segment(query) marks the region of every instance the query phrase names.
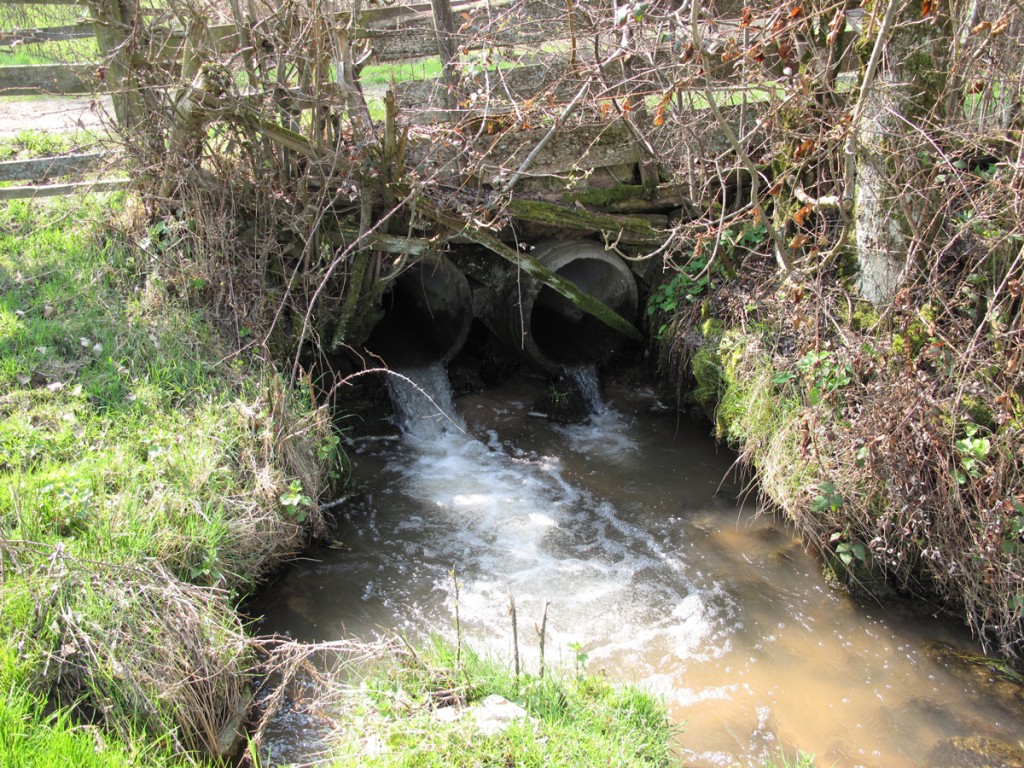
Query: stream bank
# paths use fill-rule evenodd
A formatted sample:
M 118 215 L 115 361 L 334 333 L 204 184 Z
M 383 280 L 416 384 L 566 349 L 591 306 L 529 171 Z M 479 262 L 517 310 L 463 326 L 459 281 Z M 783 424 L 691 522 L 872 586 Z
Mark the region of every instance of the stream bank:
M 917 293 L 909 289 L 884 313 L 851 298 L 842 285 L 796 286 L 749 260 L 743 278 L 726 281 L 667 320 L 661 341 L 663 369 L 682 398 L 714 418 L 716 435 L 733 445 L 757 477 L 759 490 L 792 520 L 806 543 L 822 556 L 830 575 L 855 593 L 884 601 L 891 593 L 907 596 L 961 618 L 984 646 L 1019 664 L 1024 650 L 1024 517 L 1021 391 L 1011 350 L 975 333 L 968 308 L 943 307 L 923 285 Z

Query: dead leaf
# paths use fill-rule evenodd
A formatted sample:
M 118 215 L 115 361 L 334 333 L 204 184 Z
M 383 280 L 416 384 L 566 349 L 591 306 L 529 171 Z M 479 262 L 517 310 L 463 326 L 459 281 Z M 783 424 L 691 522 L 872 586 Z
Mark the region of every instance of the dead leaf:
M 812 140 L 804 140 L 799 146 L 794 153 L 794 159 L 798 159 L 812 151 L 815 145 Z
M 798 226 L 803 226 L 806 220 L 813 211 L 812 206 L 804 205 L 794 213 L 792 218 Z
M 45 305 L 43 311 L 43 319 L 49 319 L 53 315 L 54 311 L 53 307 L 49 305 Z

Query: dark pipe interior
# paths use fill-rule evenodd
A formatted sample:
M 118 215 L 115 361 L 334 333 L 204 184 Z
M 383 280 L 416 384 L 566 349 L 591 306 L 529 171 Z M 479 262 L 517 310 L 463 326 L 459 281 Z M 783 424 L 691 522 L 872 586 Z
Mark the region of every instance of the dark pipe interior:
M 472 319 L 471 297 L 465 278 L 450 262 L 442 260 L 437 262 L 420 262 L 407 269 L 396 281 L 392 289 L 382 300 L 384 315 L 368 338 L 367 347 L 382 358 L 389 368 L 421 367 L 438 360 L 449 361 L 461 348 L 467 337 Z
M 538 349 L 549 359 L 563 365 L 571 366 L 595 363 L 606 359 L 621 345 L 623 337 L 617 332 L 581 309 L 549 287 L 544 286 L 537 295 L 530 317 L 530 330 Z M 557 270 L 557 274 L 569 280 L 626 318 L 631 320 L 636 306 L 621 272 L 608 262 L 583 257 L 570 262 Z

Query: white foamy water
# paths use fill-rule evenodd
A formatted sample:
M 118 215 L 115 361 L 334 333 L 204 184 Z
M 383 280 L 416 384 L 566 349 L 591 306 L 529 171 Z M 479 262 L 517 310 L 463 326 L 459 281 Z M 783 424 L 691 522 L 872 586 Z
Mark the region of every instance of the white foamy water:
M 425 367 L 392 370 L 385 377 L 385 382 L 394 407 L 399 425 L 404 433 L 414 438 L 427 439 L 451 432 L 465 434 L 465 422 L 458 414 L 453 402 L 452 390 L 444 364 L 439 361 Z
M 460 618 L 478 640 L 498 645 L 512 635 L 506 609 L 511 594 L 524 621 L 539 621 L 546 602 L 551 647 L 565 649 L 570 641 L 584 644 L 593 658 L 635 647 L 639 625 L 647 643 L 656 643 L 681 661 L 716 652 L 709 639 L 726 621 L 730 601 L 725 591 L 715 585 L 696 586 L 687 576 L 684 561 L 644 530 L 621 519 L 614 506 L 566 480 L 560 459 L 553 455 L 520 451 L 501 444 L 494 433 L 485 434 L 486 443 L 466 433 L 464 421 L 454 416 L 450 387 L 441 364 L 425 369 L 405 370 L 387 381 L 405 437 L 407 457 L 389 482 L 389 492 L 404 497 L 395 503 L 423 510 L 413 517 L 391 523 L 401 530 L 417 527 L 417 547 L 392 554 L 403 562 L 402 569 L 422 587 L 424 580 L 449 599 L 431 607 L 405 597 L 403 586 L 371 579 L 369 593 L 394 605 L 405 604 L 418 625 L 449 630 L 455 589 L 450 570 L 458 574 Z M 582 369 L 573 376 L 595 415 L 589 424 L 560 429 L 577 451 L 623 457 L 637 452 L 628 421 L 601 401 L 595 369 Z M 377 555 L 387 560 L 388 534 L 376 538 Z M 371 513 L 378 528 L 383 513 L 378 508 Z
M 332 640 L 349 633 L 366 636 L 384 627 L 421 637 L 435 630 L 454 635 L 453 567 L 461 585 L 458 611 L 471 644 L 511 659 L 508 593 L 516 598 L 521 649 L 529 669 L 536 670 L 536 625 L 548 600 L 547 661 L 572 666 L 571 642 L 581 642 L 593 669 L 608 669 L 612 678 L 639 682 L 665 695 L 673 720 L 686 724 L 679 746 L 687 766 L 756 765 L 784 748 L 818 753 L 817 765 L 923 768 L 934 745 L 951 736 L 981 734 L 1014 742 L 1024 738 L 1024 720 L 986 697 L 985 688 L 957 677 L 923 650 L 932 639 L 972 646 L 956 626 L 863 606 L 827 588 L 816 563 L 784 526 L 715 493 L 733 462 L 699 431 L 649 410 L 654 396 L 616 391 L 589 424 L 563 427 L 525 415 L 543 385 L 538 382 L 459 399 L 468 426 L 439 414 L 453 412 L 446 383 L 425 384 L 439 373 L 406 373 L 420 384 L 397 398 L 405 435 L 400 441 L 362 443 L 354 460 L 360 494 L 338 536 L 345 546 L 298 565 L 267 599 L 265 629 L 309 640 Z M 310 745 L 303 740 L 287 758 L 300 761 Z M 292 738 L 294 723 L 282 724 L 283 739 Z

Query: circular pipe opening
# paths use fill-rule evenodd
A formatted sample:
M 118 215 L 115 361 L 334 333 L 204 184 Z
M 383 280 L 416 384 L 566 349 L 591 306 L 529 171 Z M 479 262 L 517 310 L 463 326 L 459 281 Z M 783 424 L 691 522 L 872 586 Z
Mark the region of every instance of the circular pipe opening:
M 460 351 L 468 336 L 473 317 L 471 292 L 465 276 L 444 256 L 427 257 L 405 270 L 395 281 L 391 291 L 382 298 L 384 315 L 372 331 L 367 342 L 367 348 L 382 358 L 389 368 L 420 367 L 439 360 L 446 364 Z
M 510 304 L 510 317 L 514 339 L 522 339 L 521 348 L 529 359 L 549 370 L 556 371 L 568 367 L 605 363 L 620 347 L 624 340 L 623 336 L 552 289 L 532 279 L 509 286 Z M 542 265 L 576 285 L 628 320 L 635 318 L 638 302 L 637 287 L 631 271 L 622 259 L 592 241 L 573 240 L 541 244 L 532 254 Z

